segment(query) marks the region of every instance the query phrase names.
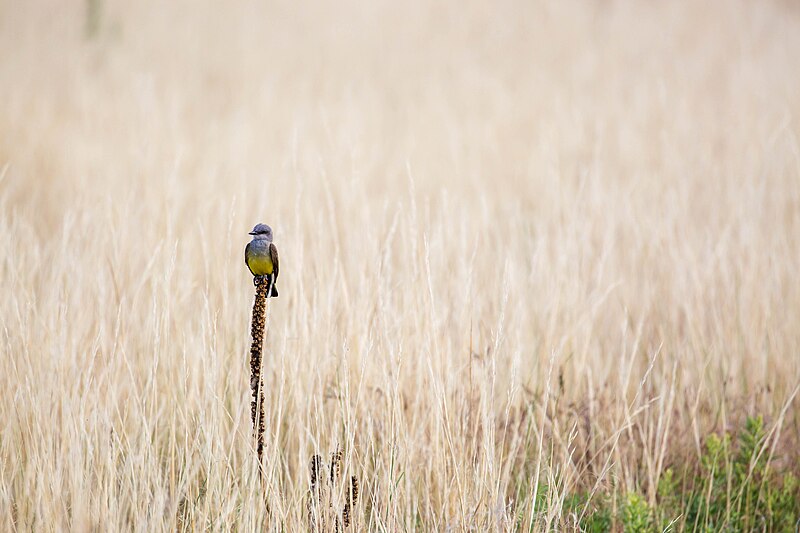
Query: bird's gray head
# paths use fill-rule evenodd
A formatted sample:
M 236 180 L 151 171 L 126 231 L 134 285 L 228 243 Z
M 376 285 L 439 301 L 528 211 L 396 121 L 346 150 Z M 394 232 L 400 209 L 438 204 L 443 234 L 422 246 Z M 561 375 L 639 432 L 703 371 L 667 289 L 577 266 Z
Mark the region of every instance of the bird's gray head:
M 254 239 L 259 240 L 263 239 L 271 242 L 273 238 L 272 230 L 270 226 L 262 223 L 258 223 L 249 234 L 254 236 Z

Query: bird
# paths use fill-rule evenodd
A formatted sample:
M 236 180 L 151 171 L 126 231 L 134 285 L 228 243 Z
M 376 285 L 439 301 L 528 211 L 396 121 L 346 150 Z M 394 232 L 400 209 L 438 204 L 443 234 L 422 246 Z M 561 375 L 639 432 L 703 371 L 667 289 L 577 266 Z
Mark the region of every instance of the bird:
M 254 225 L 253 230 L 248 233 L 254 237 L 247 245 L 245 249 L 245 263 L 254 277 L 254 284 L 258 285 L 263 282 L 268 283 L 271 288 L 270 297 L 277 297 L 278 293 L 275 283 L 279 273 L 279 258 L 277 249 L 273 242 L 273 237 L 272 228 L 268 225 L 261 223 Z

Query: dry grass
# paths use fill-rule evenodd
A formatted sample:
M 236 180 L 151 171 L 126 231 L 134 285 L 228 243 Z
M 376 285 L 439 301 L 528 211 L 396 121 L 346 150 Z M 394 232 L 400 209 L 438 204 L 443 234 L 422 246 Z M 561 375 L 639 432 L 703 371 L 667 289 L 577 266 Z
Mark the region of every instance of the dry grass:
M 561 500 L 570 492 L 639 492 L 651 502 L 666 465 L 697 462 L 706 433 L 736 427 L 747 414 L 762 413 L 774 434 L 774 468 L 789 468 L 799 455 L 800 401 L 789 402 L 800 381 L 800 10 L 790 2 L 675 2 L 319 3 L 99 2 L 71 2 L 6 2 L 0 9 L 0 450 L 0 530 L 82 530 L 253 529 L 264 520 L 293 532 L 305 525 L 309 458 L 343 448 L 342 478 L 362 481 L 354 527 L 367 530 L 565 528 L 575 523 Z M 242 259 L 248 231 L 256 221 L 272 224 L 281 256 L 280 298 L 270 301 L 265 345 L 267 518 L 257 471 L 249 412 L 248 325 L 253 283 Z

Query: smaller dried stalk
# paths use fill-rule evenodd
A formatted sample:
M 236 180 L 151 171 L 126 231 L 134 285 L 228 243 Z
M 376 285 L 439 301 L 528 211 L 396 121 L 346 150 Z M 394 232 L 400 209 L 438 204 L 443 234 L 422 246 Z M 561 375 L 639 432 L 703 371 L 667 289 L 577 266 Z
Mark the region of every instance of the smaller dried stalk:
M 359 495 L 359 484 L 356 476 L 351 476 L 349 485 L 346 489 L 345 502 L 340 512 L 334 505 L 335 488 L 341 482 L 343 454 L 340 448 L 331 454 L 330 467 L 327 471 L 320 455 L 313 455 L 309 464 L 311 485 L 307 502 L 308 517 L 310 530 L 316 532 L 326 532 L 331 531 L 331 524 L 334 532 L 339 532 L 353 524 L 354 511 Z

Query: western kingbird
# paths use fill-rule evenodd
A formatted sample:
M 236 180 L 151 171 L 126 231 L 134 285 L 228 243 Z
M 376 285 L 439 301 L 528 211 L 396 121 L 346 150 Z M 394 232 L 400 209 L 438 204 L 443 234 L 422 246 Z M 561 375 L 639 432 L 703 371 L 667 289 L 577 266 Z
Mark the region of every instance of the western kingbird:
M 278 297 L 278 292 L 275 285 L 279 272 L 279 259 L 277 249 L 272 242 L 273 236 L 271 227 L 265 224 L 259 223 L 248 233 L 254 237 L 247 245 L 245 251 L 245 263 L 254 276 L 254 284 L 258 285 L 263 282 L 268 283 L 271 288 L 270 297 Z

